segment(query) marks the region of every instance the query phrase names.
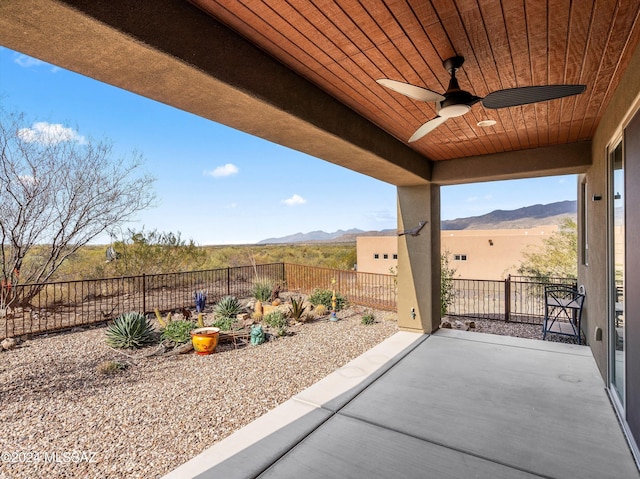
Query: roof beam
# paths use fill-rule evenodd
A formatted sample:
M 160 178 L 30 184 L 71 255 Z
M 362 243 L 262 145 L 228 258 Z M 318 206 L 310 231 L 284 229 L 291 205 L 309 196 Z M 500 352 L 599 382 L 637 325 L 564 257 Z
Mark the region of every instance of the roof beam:
M 134 2 L 127 0 L 10 0 L 0 3 L 0 44 L 45 61 L 311 155 L 395 185 L 421 185 L 430 181 L 432 162 L 292 71 L 223 25 L 183 0 L 142 0 Z
M 591 141 L 585 141 L 575 143 L 529 149 L 443 161 L 434 162 L 432 182 L 442 185 L 449 185 L 490 181 L 585 173 L 592 164 L 591 147 Z

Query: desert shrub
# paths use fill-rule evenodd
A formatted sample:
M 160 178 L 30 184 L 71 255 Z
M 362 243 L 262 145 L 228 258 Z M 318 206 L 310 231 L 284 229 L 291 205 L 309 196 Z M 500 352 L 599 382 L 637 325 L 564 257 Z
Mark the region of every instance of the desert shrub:
M 186 343 L 191 340 L 191 331 L 196 328 L 196 324 L 189 320 L 176 320 L 167 324 L 161 334 L 161 339 L 170 341 L 177 345 Z
M 363 315 L 361 319 L 361 323 L 364 325 L 371 325 L 375 323 L 375 315 L 370 311 L 366 311 Z
M 309 302 L 315 306 L 322 305 L 328 310 L 331 310 L 332 304 L 333 291 L 328 289 L 315 289 L 309 298 Z M 336 311 L 340 311 L 347 305 L 347 301 L 345 297 L 340 293 L 336 291 Z
M 213 326 L 218 328 L 222 331 L 231 331 L 233 328 L 234 323 L 236 322 L 236 318 L 228 317 L 220 317 L 214 321 Z
M 108 328 L 106 332 L 106 341 L 111 347 L 127 349 L 128 348 L 139 348 L 154 342 L 154 333 L 153 326 L 150 321 L 145 315 L 135 312 L 129 312 L 118 316 Z
M 271 296 L 273 289 L 273 285 L 272 281 L 267 278 L 256 278 L 253 284 L 252 289 L 252 295 L 256 300 L 264 302 L 269 300 Z
M 267 314 L 263 317 L 263 322 L 264 322 L 271 327 L 276 330 L 279 336 L 284 336 L 286 333 L 288 324 L 288 320 L 285 314 L 281 311 L 274 311 Z
M 242 312 L 242 307 L 239 302 L 238 299 L 233 296 L 225 296 L 215 305 L 214 310 L 214 316 L 216 321 L 225 318 L 233 318 L 235 319 L 236 315 Z
M 127 369 L 129 364 L 116 361 L 104 361 L 97 365 L 96 371 L 100 374 L 107 375 L 111 375 Z

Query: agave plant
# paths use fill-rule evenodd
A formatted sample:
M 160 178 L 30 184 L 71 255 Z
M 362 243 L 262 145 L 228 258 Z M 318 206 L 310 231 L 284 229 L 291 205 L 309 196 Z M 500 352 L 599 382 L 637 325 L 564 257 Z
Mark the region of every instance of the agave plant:
M 237 298 L 233 296 L 225 296 L 215 305 L 214 312 L 214 316 L 216 319 L 229 318 L 235 318 L 238 313 L 242 312 L 242 308 Z
M 295 321 L 300 321 L 306 309 L 303 303 L 303 299 L 299 298 L 291 297 L 291 304 L 289 308 L 290 315 Z
M 154 341 L 154 334 L 153 326 L 150 321 L 145 315 L 137 312 L 129 312 L 118 316 L 108 328 L 106 332 L 106 342 L 112 347 L 125 349 L 130 348 L 138 348 L 150 344 Z

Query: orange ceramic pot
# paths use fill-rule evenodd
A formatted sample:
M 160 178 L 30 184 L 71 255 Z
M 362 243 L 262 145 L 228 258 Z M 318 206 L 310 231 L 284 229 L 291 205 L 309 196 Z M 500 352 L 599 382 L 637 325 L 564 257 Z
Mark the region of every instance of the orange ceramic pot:
M 204 327 L 192 330 L 191 333 L 193 347 L 197 354 L 204 355 L 212 354 L 217 347 L 220 328 L 212 327 Z

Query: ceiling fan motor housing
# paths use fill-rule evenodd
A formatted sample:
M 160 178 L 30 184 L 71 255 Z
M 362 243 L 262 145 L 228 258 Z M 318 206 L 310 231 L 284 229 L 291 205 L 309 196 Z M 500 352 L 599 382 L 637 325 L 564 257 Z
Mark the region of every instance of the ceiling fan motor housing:
M 472 103 L 475 103 L 476 97 L 465 91 L 459 90 L 451 92 L 449 90 L 445 95 L 445 99 L 438 104 L 437 113 L 440 116 L 446 118 L 451 118 L 461 116 L 470 111 Z

